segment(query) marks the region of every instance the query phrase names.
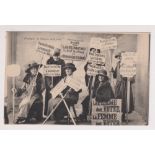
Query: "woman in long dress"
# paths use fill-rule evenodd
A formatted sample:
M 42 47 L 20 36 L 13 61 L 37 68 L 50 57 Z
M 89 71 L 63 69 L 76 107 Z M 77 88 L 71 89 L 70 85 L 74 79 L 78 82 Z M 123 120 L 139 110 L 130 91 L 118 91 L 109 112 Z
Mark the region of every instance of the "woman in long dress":
M 36 122 L 41 121 L 42 117 L 42 105 L 43 107 L 42 100 L 43 81 L 42 73 L 38 73 L 38 69 L 40 65 L 35 62 L 32 62 L 34 63 L 28 65 L 28 67 L 25 72 L 26 72 L 26 74 L 23 80 L 23 85 L 21 88 L 17 89 L 14 90 L 17 97 L 21 97 L 22 99 L 22 100 L 19 105 L 19 108 L 16 123 L 19 124 L 32 123 Z

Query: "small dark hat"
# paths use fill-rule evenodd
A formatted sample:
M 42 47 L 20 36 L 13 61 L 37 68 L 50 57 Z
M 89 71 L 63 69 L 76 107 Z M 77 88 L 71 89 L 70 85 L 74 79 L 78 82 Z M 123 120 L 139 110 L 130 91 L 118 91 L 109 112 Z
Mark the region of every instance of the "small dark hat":
M 99 75 L 107 77 L 107 71 L 103 69 L 104 70 L 100 70 L 98 73 L 98 75 Z
M 97 49 L 94 48 L 90 48 L 90 51 L 95 50 Z
M 115 58 L 121 57 L 121 52 L 119 52 L 115 54 Z
M 60 53 L 61 49 L 57 48 L 55 48 L 54 51 L 53 56 L 60 56 Z
M 35 62 L 31 62 L 33 63 L 28 64 L 27 69 L 24 71 L 27 73 L 29 73 L 32 68 L 37 68 L 38 70 L 39 66 L 43 66 Z
M 74 64 L 72 63 L 66 63 L 65 68 L 64 66 L 65 69 L 69 68 L 72 69 L 73 72 L 76 71 L 76 68 Z

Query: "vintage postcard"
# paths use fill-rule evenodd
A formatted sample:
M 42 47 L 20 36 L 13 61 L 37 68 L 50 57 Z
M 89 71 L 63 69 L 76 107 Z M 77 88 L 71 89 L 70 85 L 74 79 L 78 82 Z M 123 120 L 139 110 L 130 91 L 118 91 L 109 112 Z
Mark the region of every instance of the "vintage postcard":
M 36 124 L 43 125 L 92 125 L 109 126 L 132 125 L 149 125 L 149 57 L 150 33 L 114 32 L 47 32 L 41 31 L 35 32 L 31 31 L 12 31 L 6 33 L 6 62 L 5 85 L 4 124 L 15 124 L 20 126 L 21 124 L 32 125 Z

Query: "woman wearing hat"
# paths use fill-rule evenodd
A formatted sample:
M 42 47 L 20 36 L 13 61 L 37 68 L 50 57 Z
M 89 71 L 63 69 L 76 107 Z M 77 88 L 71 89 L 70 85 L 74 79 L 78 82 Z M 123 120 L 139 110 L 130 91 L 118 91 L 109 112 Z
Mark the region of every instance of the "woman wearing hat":
M 97 80 L 98 79 L 96 83 L 95 84 L 94 88 L 93 97 L 97 102 L 105 102 L 109 101 L 109 100 L 114 98 L 114 94 L 110 83 L 109 80 L 108 75 L 107 77 L 107 72 L 106 70 L 103 70 L 99 71 L 99 72 L 97 76 Z
M 23 123 L 33 123 L 41 120 L 42 116 L 42 98 L 43 80 L 42 76 L 39 72 L 38 74 L 38 69 L 40 65 L 35 62 L 34 62 L 30 64 L 29 64 L 27 69 L 25 70 L 26 74 L 23 80 L 23 84 L 22 88 L 16 89 L 12 91 L 15 91 L 17 97 L 21 97 L 22 99 L 22 100 L 19 105 L 19 110 L 16 123 L 18 124 Z
M 67 89 L 66 87 L 62 92 L 63 96 L 65 95 L 64 99 L 66 102 L 68 106 L 69 107 L 75 104 L 77 104 L 79 97 L 79 93 L 80 91 L 77 92 L 73 89 L 68 86 L 67 85 Z M 57 123 L 63 119 L 65 115 L 69 114 L 68 113 L 66 108 L 62 101 L 58 107 L 55 111 L 54 113 L 54 117 Z M 76 72 L 76 68 L 74 64 L 72 63 L 67 63 L 64 68 L 65 70 L 66 75 L 63 79 L 65 83 L 66 82 L 70 80 L 70 79 L 75 77 L 74 76 L 73 74 L 75 70 Z M 50 113 L 52 109 L 61 99 L 61 98 L 62 97 L 58 96 L 54 99 L 51 98 L 49 101 L 49 113 Z
M 123 51 L 118 53 L 115 56 L 115 57 L 118 61 L 115 69 L 114 71 L 112 68 L 113 76 L 116 80 L 115 93 L 115 98 L 118 99 L 122 99 L 122 121 L 125 121 L 125 117 L 127 102 L 127 79 L 126 77 L 122 77 L 121 73 L 120 75 L 121 59 L 122 57 L 121 54 L 126 51 Z M 134 109 L 133 93 L 132 92 L 132 84 L 134 81 L 134 77 L 132 80 L 131 78 L 130 94 L 130 106 L 129 113 L 131 113 Z

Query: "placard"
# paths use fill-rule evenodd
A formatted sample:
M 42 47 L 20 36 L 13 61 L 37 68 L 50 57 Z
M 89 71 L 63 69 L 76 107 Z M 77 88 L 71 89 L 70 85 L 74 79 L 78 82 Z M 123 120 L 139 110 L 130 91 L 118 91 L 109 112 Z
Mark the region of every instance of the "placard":
M 92 102 L 92 116 L 91 121 L 92 125 L 121 125 L 121 118 L 122 112 L 121 114 L 122 100 L 120 99 L 111 99 L 110 101 L 106 102 L 95 102 L 97 101 Z
M 67 85 L 76 91 L 76 92 L 80 90 L 81 88 L 81 80 L 77 79 L 71 78 L 66 82 L 66 86 Z
M 124 77 L 134 77 L 132 76 L 136 75 L 136 52 L 124 52 L 120 55 L 122 56 L 121 64 L 122 64 L 120 68 L 120 74 Z
M 38 42 L 36 51 L 42 54 L 48 55 L 49 56 L 53 54 L 54 50 L 54 46 L 50 45 L 46 43 L 40 42 Z
M 67 39 L 66 39 L 62 41 L 62 47 L 61 58 L 63 59 L 75 61 L 82 61 L 86 60 L 87 52 L 87 46 L 85 42 L 81 40 Z
M 50 76 L 54 77 L 57 76 L 61 76 L 61 65 L 57 65 L 53 64 L 51 65 L 44 65 L 43 72 L 44 75 L 46 76 Z
M 88 53 L 88 61 L 92 63 L 100 64 L 104 65 L 105 63 L 105 51 L 100 51 L 102 50 L 98 49 L 91 48 L 89 52 Z
M 67 86 L 65 82 L 64 83 L 64 79 L 63 79 L 49 92 L 52 94 L 52 98 L 56 98 Z
M 130 78 L 134 76 L 135 74 L 136 76 L 136 66 L 134 65 L 122 65 L 120 68 L 120 74 L 124 77 L 130 77 Z
M 91 37 L 90 44 L 90 48 L 100 49 L 103 50 L 116 49 L 117 47 L 117 41 L 116 37 L 113 37 L 105 39 L 106 38 L 93 37 L 92 39 Z
M 106 66 L 93 64 L 88 64 L 87 71 L 87 75 L 92 76 L 96 76 L 99 72 L 100 71 L 106 68 L 104 67 Z

